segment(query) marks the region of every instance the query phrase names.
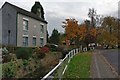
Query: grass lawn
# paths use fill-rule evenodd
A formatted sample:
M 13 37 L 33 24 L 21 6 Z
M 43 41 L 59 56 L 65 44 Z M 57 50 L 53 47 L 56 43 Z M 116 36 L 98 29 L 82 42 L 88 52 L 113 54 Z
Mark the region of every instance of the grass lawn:
M 83 52 L 85 53 L 81 53 L 74 56 L 71 60 L 65 73 L 63 77 L 66 78 L 89 78 L 90 74 L 90 68 L 92 57 L 91 59 L 92 55 L 91 57 L 91 52 Z
M 2 76 L 2 63 L 0 63 L 0 79 Z

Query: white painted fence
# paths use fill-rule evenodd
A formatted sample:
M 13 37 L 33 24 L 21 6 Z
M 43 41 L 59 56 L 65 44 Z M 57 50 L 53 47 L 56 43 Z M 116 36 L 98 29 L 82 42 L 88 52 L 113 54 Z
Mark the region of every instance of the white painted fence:
M 61 79 L 63 76 L 66 70 L 71 59 L 72 57 L 73 59 L 73 56 L 81 51 L 81 48 L 76 49 L 72 50 L 64 57 L 66 58 L 62 59 L 61 59 L 59 63 L 57 63 L 59 64 L 55 66 L 49 73 L 44 76 L 41 80 L 52 80 L 54 78 L 58 78 L 60 80 L 61 80 Z

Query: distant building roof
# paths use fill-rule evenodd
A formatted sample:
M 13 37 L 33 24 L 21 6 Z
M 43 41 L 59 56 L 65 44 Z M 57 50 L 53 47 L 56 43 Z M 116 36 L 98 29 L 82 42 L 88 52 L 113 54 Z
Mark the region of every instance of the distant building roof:
M 35 19 L 45 23 L 46 23 L 48 22 L 44 20 L 35 14 L 31 12 L 25 10 L 12 4 L 8 2 L 5 2 L 5 4 L 3 6 L 6 4 L 8 4 L 14 8 L 17 12 L 18 13 L 28 16 Z

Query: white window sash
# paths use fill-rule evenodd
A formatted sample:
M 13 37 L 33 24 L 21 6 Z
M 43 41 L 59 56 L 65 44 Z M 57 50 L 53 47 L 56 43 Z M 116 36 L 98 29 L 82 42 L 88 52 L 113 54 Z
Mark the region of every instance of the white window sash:
M 23 20 L 25 20 L 29 21 L 29 19 L 24 17 L 23 16 Z

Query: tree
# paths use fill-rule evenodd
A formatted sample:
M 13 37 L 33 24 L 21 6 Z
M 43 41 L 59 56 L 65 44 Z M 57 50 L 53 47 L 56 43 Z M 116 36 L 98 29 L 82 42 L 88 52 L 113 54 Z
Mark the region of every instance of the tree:
M 86 23 L 85 21 L 85 23 L 80 25 L 79 30 L 79 34 L 81 43 L 85 44 L 88 48 L 88 44 L 93 43 L 97 42 L 96 41 L 96 32 L 97 32 L 95 28 L 88 28 L 88 25 Z
M 50 43 L 57 44 L 59 44 L 60 36 L 60 34 L 57 29 L 54 29 L 52 32 L 52 34 L 50 38 Z
M 95 12 L 94 8 L 90 9 L 89 10 L 88 16 L 91 18 L 91 26 L 94 27 L 95 27 L 95 22 L 96 10 Z
M 63 22 L 63 26 L 61 27 L 65 28 L 66 40 L 70 40 L 70 42 L 73 42 L 74 41 L 77 45 L 78 41 L 78 21 L 75 19 L 67 19 Z
M 97 40 L 99 40 L 99 44 L 100 43 L 104 45 L 114 46 L 117 45 L 118 41 L 119 43 L 118 39 L 119 35 L 118 37 L 118 31 L 119 29 L 118 28 L 119 20 L 113 17 L 107 16 L 109 17 L 105 17 L 103 20 L 103 22 L 99 30 L 98 29 L 99 35 L 97 36 Z M 101 39 L 102 40 L 99 39 L 100 37 Z
M 67 39 L 71 39 L 75 38 L 77 33 L 78 27 L 78 21 L 74 19 L 65 19 L 67 20 L 63 22 L 64 26 L 63 24 L 63 28 L 65 28 L 65 32 L 67 37 Z
M 65 44 L 66 38 L 66 34 L 64 33 L 60 33 L 60 44 Z
M 86 24 L 81 24 L 80 26 L 79 24 L 78 32 L 79 40 L 83 41 L 85 38 L 87 34 L 87 29 Z
M 37 15 L 43 19 L 44 21 L 44 10 L 41 4 L 39 4 L 41 3 L 36 1 L 34 5 L 32 6 L 31 11 L 33 13 Z
M 78 47 L 81 43 L 83 43 L 87 45 L 92 42 L 95 42 L 96 36 L 96 29 L 94 28 L 89 28 L 90 26 L 90 22 L 91 21 L 87 20 L 83 23 L 79 25 L 77 20 L 73 19 L 66 19 L 66 22 L 63 22 L 64 26 L 63 24 L 63 28 L 65 28 L 65 32 L 67 37 L 67 40 L 69 40 L 73 42 L 73 40 Z
M 88 16 L 89 18 L 90 16 L 91 22 L 91 27 L 95 28 L 97 26 L 101 23 L 102 17 L 101 15 L 97 15 L 97 13 L 95 9 L 93 8 L 91 9 L 89 9 Z

